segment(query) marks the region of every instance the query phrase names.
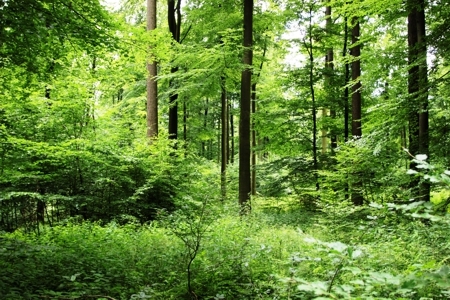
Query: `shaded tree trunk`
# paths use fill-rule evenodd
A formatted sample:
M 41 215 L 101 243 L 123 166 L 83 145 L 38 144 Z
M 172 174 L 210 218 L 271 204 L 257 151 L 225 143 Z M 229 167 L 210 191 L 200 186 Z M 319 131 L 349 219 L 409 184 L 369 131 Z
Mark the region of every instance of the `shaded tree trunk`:
M 206 100 L 203 116 L 203 130 L 207 130 L 208 111 L 209 102 L 208 97 Z M 203 157 L 207 157 L 206 148 L 207 146 L 205 141 L 202 141 L 202 152 L 201 152 Z
M 360 29 L 359 21 L 358 23 L 357 21 L 352 30 L 352 56 L 357 59 L 352 62 L 352 80 L 357 81 L 352 87 L 352 135 L 357 138 L 359 138 L 362 136 L 361 115 L 361 83 L 359 79 L 361 74 L 360 61 L 360 45 L 356 45 L 359 41 Z
M 410 11 L 408 15 L 408 64 L 410 65 L 408 77 L 408 92 L 410 97 L 409 120 L 409 152 L 414 155 L 421 154 L 425 154 L 429 155 L 429 140 L 428 91 L 427 64 L 426 60 L 427 52 L 425 25 L 425 4 L 424 0 L 409 0 L 407 3 Z M 410 186 L 413 190 L 419 188 L 416 196 L 421 200 L 430 201 L 430 187 L 429 182 L 424 182 L 420 183 L 418 178 L 413 178 L 410 183 Z M 412 161 L 409 168 L 416 169 L 416 164 Z
M 151 139 L 157 137 L 158 133 L 158 110 L 157 87 L 157 83 L 156 79 L 157 73 L 157 64 L 155 60 L 153 60 L 147 63 L 148 74 L 147 85 L 147 136 Z M 157 0 L 147 0 L 147 30 L 150 31 L 156 29 L 156 12 L 157 6 L 156 4 Z
M 254 121 L 252 121 L 252 145 L 251 168 L 251 190 L 252 195 L 256 195 L 256 169 L 257 157 L 256 153 L 257 139 L 257 134 Z M 256 112 L 256 98 L 257 100 L 256 91 L 256 87 L 257 83 L 256 82 L 252 84 L 251 105 L 251 113 L 253 117 Z M 257 76 L 259 78 L 263 67 L 264 61 L 266 54 L 267 48 L 266 43 L 264 46 L 262 60 L 260 64 Z
M 327 51 L 325 62 L 326 74 L 325 79 L 325 83 L 327 87 L 329 92 L 334 96 L 335 95 L 334 90 L 333 84 L 331 78 L 333 77 L 334 69 L 334 54 L 333 49 L 331 46 Z M 326 31 L 329 36 L 332 36 L 332 8 L 328 5 L 325 9 L 326 27 Z M 337 146 L 337 136 L 334 128 L 331 128 L 330 133 L 330 138 L 332 152 Z M 335 120 L 336 117 L 336 111 L 334 107 L 336 105 L 334 97 L 330 105 L 331 109 L 330 110 L 330 117 Z
M 309 84 L 311 96 L 312 104 L 312 110 L 313 132 L 312 148 L 313 150 L 313 166 L 315 174 L 316 186 L 316 190 L 319 190 L 318 172 L 317 135 L 317 113 L 315 93 L 314 82 L 314 60 L 313 49 L 312 16 L 313 13 L 311 8 L 309 14 L 309 31 L 308 36 L 309 42 L 307 46 L 307 50 L 309 57 Z
M 348 62 L 345 63 L 344 78 L 344 85 L 345 85 L 343 101 L 344 101 L 344 141 L 347 142 L 349 138 L 349 90 L 348 86 L 350 74 L 349 66 L 350 66 Z M 348 19 L 346 16 L 344 19 L 344 41 L 343 54 L 344 60 L 348 55 L 347 51 L 348 39 Z
M 234 131 L 235 131 L 234 124 L 234 117 L 232 113 L 232 106 L 230 102 L 229 107 L 229 118 L 230 130 L 231 148 L 229 153 L 230 157 L 230 159 L 229 160 L 231 164 L 234 164 L 235 143 L 235 138 Z
M 255 123 L 253 119 L 252 123 L 251 128 L 252 126 L 251 135 L 252 140 L 251 163 L 251 193 L 252 195 L 256 195 L 256 159 L 257 161 L 256 154 L 256 147 L 257 143 L 256 138 L 256 134 Z M 251 88 L 252 92 L 251 97 L 251 112 L 253 116 L 256 112 L 256 83 L 253 83 Z
M 427 53 L 425 15 L 425 0 L 419 0 L 420 6 L 417 16 L 418 27 L 417 34 L 418 32 L 419 77 L 419 98 L 420 102 L 419 123 L 419 152 L 422 154 L 426 154 L 429 158 L 429 121 L 428 102 L 428 98 Z M 430 200 L 430 181 L 424 181 L 420 187 L 420 194 L 421 200 L 429 202 Z
M 360 32 L 360 26 L 359 22 L 355 17 L 354 21 L 354 25 L 352 29 L 352 55 L 354 59 L 352 63 L 352 80 L 357 82 L 352 86 L 352 133 L 353 137 L 357 139 L 362 136 L 361 113 L 361 83 L 359 79 L 361 74 L 360 61 L 360 45 L 358 44 L 359 40 Z M 357 205 L 362 205 L 364 200 L 361 191 L 362 185 L 359 174 L 354 174 L 354 178 L 358 178 L 357 181 L 353 184 L 351 197 L 354 204 Z
M 181 14 L 181 0 L 178 0 L 175 5 L 175 0 L 168 0 L 168 21 L 169 29 L 172 35 L 174 42 L 180 43 Z M 178 135 L 178 94 L 175 90 L 175 83 L 173 79 L 171 79 L 169 84 L 172 91 L 169 98 L 169 125 L 168 131 L 170 139 L 177 139 Z M 175 73 L 178 71 L 178 67 L 171 67 L 171 73 Z
M 222 200 L 226 199 L 227 188 L 226 181 L 226 172 L 228 161 L 228 144 L 229 146 L 228 137 L 228 106 L 226 92 L 225 81 L 225 77 L 221 76 L 221 123 L 222 127 L 221 138 L 221 184 Z
M 239 136 L 239 203 L 241 206 L 243 212 L 248 211 L 250 207 L 251 179 L 250 168 L 251 144 L 250 134 L 251 112 L 251 79 L 252 73 L 251 69 L 252 63 L 252 57 L 253 53 L 251 48 L 253 44 L 253 0 L 244 0 L 244 18 L 243 22 L 244 32 L 243 44 L 244 48 L 243 63 L 245 68 L 242 72 L 241 79 L 241 94 L 240 113 Z

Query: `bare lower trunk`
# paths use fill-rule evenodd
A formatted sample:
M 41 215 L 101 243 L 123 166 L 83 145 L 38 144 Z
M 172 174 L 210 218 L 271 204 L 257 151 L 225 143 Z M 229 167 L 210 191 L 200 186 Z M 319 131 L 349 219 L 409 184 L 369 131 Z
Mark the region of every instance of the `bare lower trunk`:
M 354 26 L 352 29 L 352 55 L 355 59 L 352 63 L 352 80 L 357 82 L 352 86 L 352 134 L 354 138 L 358 139 L 362 136 L 361 113 L 361 84 L 359 78 L 361 74 L 360 61 L 360 45 L 358 44 L 359 40 L 360 32 L 360 27 L 359 23 L 355 17 L 354 22 Z M 353 176 L 357 181 L 353 183 L 351 196 L 352 202 L 356 205 L 362 205 L 364 201 L 362 193 L 362 183 L 359 177 L 359 174 L 353 174 Z
M 147 63 L 148 74 L 147 85 L 147 136 L 151 139 L 157 137 L 158 133 L 158 112 L 157 89 L 157 83 L 156 79 L 157 73 L 157 62 L 153 59 Z M 147 30 L 150 31 L 156 29 L 156 0 L 147 0 Z
M 239 137 L 239 202 L 243 212 L 248 211 L 250 207 L 251 179 L 250 167 L 251 145 L 250 141 L 251 95 L 251 79 L 252 73 L 251 69 L 252 63 L 252 52 L 251 48 L 253 43 L 253 0 L 244 0 L 244 37 L 243 41 L 244 51 L 243 62 L 245 67 L 242 72 L 241 81 L 241 95 Z
M 226 182 L 226 172 L 228 160 L 228 106 L 226 94 L 225 82 L 225 78 L 223 76 L 221 79 L 221 122 L 222 126 L 221 139 L 221 185 L 222 199 L 225 200 L 226 196 L 227 189 Z

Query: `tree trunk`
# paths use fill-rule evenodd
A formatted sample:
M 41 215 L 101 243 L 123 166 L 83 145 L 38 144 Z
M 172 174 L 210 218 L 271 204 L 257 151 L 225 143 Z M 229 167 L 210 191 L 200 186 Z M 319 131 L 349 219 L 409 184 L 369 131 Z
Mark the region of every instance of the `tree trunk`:
M 168 0 L 168 23 L 170 31 L 175 42 L 180 43 L 181 14 L 181 0 L 178 0 L 175 6 L 175 0 Z M 178 93 L 173 90 L 170 95 L 169 100 L 169 125 L 168 131 L 170 139 L 177 139 L 178 135 Z M 171 79 L 169 84 L 170 88 L 174 89 L 175 83 L 173 79 Z M 171 74 L 178 72 L 178 67 L 171 67 Z
M 231 128 L 230 122 L 231 124 L 230 117 L 230 112 L 231 108 L 230 101 L 229 97 L 227 97 L 227 117 L 226 115 L 227 128 L 228 132 L 227 133 L 227 146 L 226 144 L 227 150 L 227 164 L 230 164 L 231 156 L 231 149 L 230 144 L 231 136 L 230 131 L 231 133 Z
M 343 101 L 344 101 L 344 141 L 347 142 L 349 138 L 349 90 L 348 86 L 350 73 L 349 67 L 349 63 L 347 62 L 345 63 L 344 80 L 344 87 L 345 85 Z M 344 60 L 348 55 L 347 51 L 348 37 L 348 19 L 346 16 L 344 19 L 344 35 L 343 56 Z
M 226 94 L 225 77 L 221 76 L 221 123 L 222 127 L 221 138 L 221 184 L 222 200 L 226 199 L 227 186 L 226 185 L 226 172 L 228 160 L 228 106 Z
M 419 70 L 419 98 L 420 102 L 419 123 L 419 152 L 422 154 L 426 154 L 429 158 L 429 124 L 428 101 L 428 87 L 427 64 L 427 51 L 425 21 L 425 0 L 420 0 L 420 9 L 417 16 L 418 26 L 417 34 L 418 32 Z M 424 181 L 420 187 L 420 194 L 421 200 L 429 202 L 430 200 L 430 181 Z
M 241 82 L 241 96 L 239 134 L 239 203 L 243 212 L 250 210 L 251 177 L 250 170 L 250 157 L 251 153 L 250 134 L 251 102 L 251 79 L 252 73 L 251 69 L 252 63 L 252 49 L 251 49 L 253 42 L 253 0 L 244 0 L 244 18 L 243 22 L 244 30 L 244 36 L 243 40 L 244 52 L 243 58 L 244 70 L 242 71 Z
M 147 85 L 147 136 L 151 139 L 156 138 L 158 134 L 158 111 L 157 88 L 157 83 L 156 79 L 157 73 L 157 63 L 154 59 L 147 63 L 148 74 Z M 150 31 L 156 29 L 156 12 L 157 6 L 156 4 L 157 0 L 147 0 L 147 30 Z
M 256 133 L 255 124 L 254 120 L 252 120 L 251 131 L 252 144 L 251 165 L 251 193 L 252 195 L 256 195 Z M 251 88 L 252 92 L 251 97 L 251 113 L 253 117 L 256 112 L 256 83 L 253 83 Z
M 256 195 L 256 169 L 257 157 L 256 152 L 257 140 L 257 136 L 254 119 L 251 126 L 252 128 L 251 132 L 252 134 L 252 145 L 251 168 L 251 191 L 252 195 Z M 257 82 L 253 82 L 251 90 L 252 90 L 251 99 L 251 113 L 253 117 L 256 112 L 256 88 Z M 264 46 L 262 60 L 260 64 L 257 76 L 259 78 L 263 67 L 264 61 L 266 54 L 267 48 L 266 43 Z
M 229 107 L 230 116 L 229 114 L 230 127 L 230 136 L 231 142 L 230 159 L 230 163 L 233 164 L 234 164 L 235 145 L 235 138 L 234 131 L 235 133 L 234 122 L 234 117 L 232 113 L 232 106 L 230 102 Z
M 316 185 L 316 190 L 319 190 L 318 170 L 317 137 L 317 112 L 315 95 L 314 80 L 314 62 L 313 47 L 312 24 L 312 10 L 310 10 L 309 15 L 309 31 L 308 36 L 309 42 L 307 51 L 308 51 L 310 63 L 309 66 L 309 85 L 311 94 L 312 106 L 313 135 L 312 145 L 313 153 L 313 166 L 315 175 Z
M 358 44 L 359 40 L 360 32 L 360 27 L 359 22 L 355 17 L 354 21 L 354 25 L 352 29 L 352 55 L 354 59 L 352 63 L 352 80 L 357 82 L 352 86 L 352 133 L 353 137 L 357 139 L 362 136 L 361 117 L 361 83 L 359 79 L 361 74 L 360 61 L 360 45 Z M 357 181 L 353 183 L 351 196 L 352 200 L 355 205 L 362 205 L 364 200 L 361 191 L 362 187 L 362 183 L 360 180 L 360 174 L 353 174 Z
M 331 95 L 335 96 L 333 84 L 331 78 L 333 77 L 334 69 L 334 54 L 333 49 L 331 46 L 327 51 L 325 62 L 325 69 L 326 67 L 325 76 L 325 83 L 328 90 Z M 327 35 L 332 36 L 332 17 L 331 19 L 332 12 L 332 8 L 328 5 L 325 10 L 326 26 L 326 31 Z M 330 138 L 332 152 L 337 146 L 337 137 L 334 127 L 330 131 Z M 330 117 L 335 120 L 336 117 L 336 111 L 334 107 L 336 105 L 334 97 L 329 104 L 331 108 L 330 111 Z M 326 152 L 326 139 L 324 144 L 323 142 L 323 147 Z M 326 136 L 326 128 L 325 130 L 325 138 Z
M 207 130 L 208 111 L 209 102 L 207 97 L 205 105 L 204 112 L 203 117 L 204 115 L 203 124 L 203 130 Z M 207 154 L 206 150 L 207 146 L 205 142 L 206 141 L 202 141 L 202 156 L 206 158 L 207 158 Z
M 410 97 L 409 128 L 409 150 L 412 155 L 422 154 L 429 155 L 429 139 L 428 92 L 427 63 L 426 59 L 427 51 L 425 25 L 425 4 L 424 0 L 409 0 L 408 4 L 410 11 L 408 17 L 408 63 L 410 66 L 408 80 L 408 92 Z M 410 186 L 413 190 L 419 188 L 416 196 L 421 200 L 430 201 L 430 187 L 429 182 L 419 183 L 419 178 L 413 178 L 410 183 Z M 410 168 L 416 169 L 416 164 L 411 161 Z
M 355 45 L 355 44 L 359 42 L 360 28 L 359 22 L 356 22 L 352 30 L 352 46 L 352 56 L 356 59 L 352 63 L 352 80 L 357 81 L 352 87 L 352 135 L 357 138 L 359 138 L 362 136 L 361 117 L 361 83 L 359 79 L 361 74 L 360 61 L 360 45 Z

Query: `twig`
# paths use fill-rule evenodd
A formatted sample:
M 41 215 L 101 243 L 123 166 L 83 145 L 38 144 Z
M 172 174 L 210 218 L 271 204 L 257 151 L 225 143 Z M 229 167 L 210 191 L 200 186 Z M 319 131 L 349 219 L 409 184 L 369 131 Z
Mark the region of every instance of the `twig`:
M 331 279 L 329 286 L 327 290 L 328 293 L 330 293 L 335 280 L 338 276 L 339 273 L 343 266 L 343 262 L 344 262 L 345 257 L 346 256 L 342 257 L 334 273 L 332 278 Z
M 192 27 L 192 23 L 188 28 L 184 36 L 180 41 L 179 43 L 182 44 L 182 43 L 187 36 Z

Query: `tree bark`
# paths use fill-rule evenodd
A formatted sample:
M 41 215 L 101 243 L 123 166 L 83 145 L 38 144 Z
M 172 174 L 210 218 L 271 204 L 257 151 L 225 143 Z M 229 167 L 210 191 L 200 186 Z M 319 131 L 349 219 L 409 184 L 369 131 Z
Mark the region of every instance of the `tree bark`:
M 181 0 L 178 0 L 175 5 L 175 0 L 168 0 L 168 25 L 174 41 L 180 43 L 181 14 Z M 170 139 L 178 139 L 178 93 L 173 90 L 169 97 L 169 125 L 168 131 Z M 171 67 L 171 74 L 178 72 L 178 67 Z M 175 84 L 174 79 L 171 79 L 169 85 L 174 90 Z
M 257 139 L 257 134 L 254 120 L 252 120 L 251 130 L 252 138 L 252 144 L 251 167 L 251 191 L 252 195 L 256 195 L 256 169 L 257 157 L 256 153 Z M 257 97 L 256 94 L 256 90 L 257 82 L 253 82 L 251 90 L 252 90 L 251 99 L 251 115 L 254 116 L 256 112 L 256 101 Z M 263 67 L 267 49 L 267 45 L 265 43 L 263 51 L 262 60 L 260 64 L 257 76 L 259 78 Z
M 357 82 L 352 86 L 352 134 L 354 138 L 358 139 L 362 136 L 361 113 L 361 83 L 359 79 L 361 74 L 360 61 L 360 45 L 358 44 L 359 40 L 360 32 L 360 25 L 358 20 L 354 17 L 354 25 L 352 29 L 352 54 L 353 58 L 352 67 L 352 80 Z M 352 192 L 351 198 L 354 205 L 362 205 L 364 200 L 361 192 L 362 184 L 359 174 L 353 174 L 357 181 L 353 183 Z
M 360 45 L 358 45 L 360 32 L 360 26 L 357 20 L 352 30 L 352 56 L 354 57 L 354 61 L 352 63 L 352 80 L 357 82 L 352 86 L 352 135 L 357 138 L 360 138 L 362 135 L 361 112 L 361 83 L 359 79 L 361 74 L 360 61 Z
M 308 37 L 309 41 L 307 50 L 309 57 L 309 84 L 311 96 L 312 104 L 312 108 L 313 134 L 312 144 L 313 154 L 313 167 L 315 174 L 314 174 L 316 182 L 316 190 L 319 190 L 318 170 L 317 137 L 317 111 L 315 94 L 314 81 L 314 60 L 313 47 L 312 24 L 312 15 L 313 13 L 311 8 L 309 14 L 309 30 Z
M 327 49 L 325 64 L 325 83 L 328 89 L 328 92 L 334 97 L 335 94 L 333 84 L 331 78 L 333 77 L 334 69 L 334 52 L 332 47 Z M 332 36 L 332 9 L 329 4 L 325 9 L 326 27 L 326 31 L 327 35 Z M 337 146 L 337 137 L 334 127 L 330 131 L 330 138 L 332 152 Z M 330 116 L 333 120 L 336 118 L 335 99 L 331 99 L 330 108 Z M 326 139 L 323 147 L 325 151 L 327 146 Z M 326 137 L 326 128 L 325 130 L 325 139 Z
M 158 134 L 158 110 L 157 87 L 157 83 L 156 79 L 157 73 L 157 64 L 153 57 L 147 64 L 148 73 L 147 86 L 147 136 L 151 139 L 156 138 Z M 147 0 L 147 30 L 150 31 L 156 29 L 156 8 L 157 10 L 156 0 Z
M 347 142 L 349 138 L 349 90 L 348 86 L 350 73 L 349 67 L 349 63 L 347 62 L 345 63 L 344 80 L 345 80 L 344 85 L 345 85 L 343 101 L 344 101 L 344 141 Z M 346 16 L 344 19 L 344 35 L 343 56 L 344 60 L 348 55 L 347 51 L 348 37 L 348 24 L 347 26 L 348 19 Z
M 229 113 L 230 131 L 231 146 L 230 153 L 230 160 L 229 160 L 231 164 L 234 164 L 235 146 L 235 136 L 234 117 L 232 111 L 232 106 L 230 102 L 229 107 Z
M 421 154 L 426 154 L 429 158 L 429 123 L 428 102 L 428 98 L 427 53 L 425 15 L 425 0 L 420 0 L 420 9 L 417 16 L 418 26 L 417 34 L 418 32 L 419 70 L 419 98 L 420 102 L 419 123 L 419 150 Z M 423 181 L 420 187 L 420 194 L 421 200 L 429 202 L 430 200 L 430 191 L 431 189 L 429 181 Z
M 228 160 L 228 106 L 226 92 L 225 81 L 225 77 L 221 76 L 221 123 L 222 127 L 221 138 L 221 184 L 222 200 L 226 199 L 227 190 L 226 177 L 226 172 Z
M 410 11 L 408 17 L 408 64 L 410 65 L 408 77 L 408 92 L 410 97 L 409 120 L 409 150 L 412 155 L 422 154 L 429 155 L 429 130 L 428 97 L 427 56 L 426 34 L 425 27 L 425 0 L 408 0 L 408 4 Z M 428 181 L 420 183 L 418 178 L 413 178 L 410 183 L 411 189 L 419 189 L 415 196 L 421 200 L 430 201 L 430 185 Z M 416 164 L 412 161 L 409 168 L 416 169 Z
M 203 117 L 204 115 L 203 124 L 203 130 L 207 131 L 208 117 L 209 101 L 207 97 L 205 105 L 204 112 Z M 206 158 L 207 158 L 207 146 L 205 142 L 206 141 L 202 141 L 202 156 Z
M 251 131 L 252 146 L 251 157 L 251 193 L 252 195 L 256 195 L 256 159 L 257 161 L 256 154 L 256 133 L 255 124 L 254 120 L 252 120 Z M 252 92 L 251 97 L 251 113 L 253 117 L 256 112 L 256 83 L 253 83 L 251 88 Z
M 251 141 L 250 137 L 251 99 L 251 79 L 252 73 L 251 68 L 252 64 L 252 60 L 253 30 L 253 0 L 244 0 L 244 18 L 243 22 L 244 30 L 244 36 L 243 40 L 244 52 L 243 59 L 244 69 L 241 76 L 241 98 L 240 113 L 239 136 L 239 203 L 243 212 L 250 210 L 251 177 L 250 170 Z

